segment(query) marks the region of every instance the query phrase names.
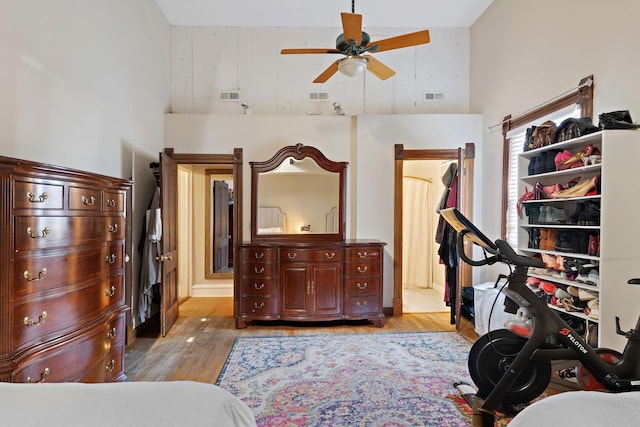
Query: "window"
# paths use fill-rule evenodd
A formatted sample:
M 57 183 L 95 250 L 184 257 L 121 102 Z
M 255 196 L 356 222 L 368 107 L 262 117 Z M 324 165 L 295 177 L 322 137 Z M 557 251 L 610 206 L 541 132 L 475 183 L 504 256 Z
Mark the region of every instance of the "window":
M 547 120 L 552 120 L 558 124 L 568 117 L 592 117 L 593 107 L 593 75 L 583 78 L 577 87 L 555 98 L 516 117 L 506 116 L 502 122 L 503 144 L 502 230 L 502 238 L 517 247 L 517 216 L 516 205 L 518 198 L 518 155 L 523 152 L 526 129 L 533 125 L 539 124 Z

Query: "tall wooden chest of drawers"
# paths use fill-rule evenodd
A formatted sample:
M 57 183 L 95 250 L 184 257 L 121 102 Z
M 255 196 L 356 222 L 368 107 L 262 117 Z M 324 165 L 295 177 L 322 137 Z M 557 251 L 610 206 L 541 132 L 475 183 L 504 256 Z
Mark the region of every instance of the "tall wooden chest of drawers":
M 130 272 L 127 249 L 130 238 L 131 181 L 70 169 L 0 156 L 0 324 L 0 382 L 106 382 L 126 380 L 123 363 L 127 324 Z

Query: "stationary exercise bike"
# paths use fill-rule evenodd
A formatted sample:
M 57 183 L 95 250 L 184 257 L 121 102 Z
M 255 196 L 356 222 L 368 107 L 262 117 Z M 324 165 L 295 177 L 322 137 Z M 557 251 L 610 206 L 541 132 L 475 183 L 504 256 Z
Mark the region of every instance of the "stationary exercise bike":
M 473 426 L 493 426 L 495 410 L 501 407 L 512 407 L 517 404 L 529 402 L 543 393 L 551 380 L 552 362 L 576 361 L 578 382 L 584 389 L 620 392 L 640 390 L 640 316 L 634 329 L 626 332 L 621 330 L 619 320 L 616 316 L 616 333 L 625 336 L 627 340 L 623 353 L 607 348 L 593 348 L 552 309 L 547 304 L 546 297 L 537 295 L 527 284 L 527 271 L 529 267 L 546 267 L 542 261 L 520 255 L 504 240 L 491 241 L 454 207 L 440 211 L 443 218 L 457 231 L 457 247 L 463 248 L 464 238 L 481 247 L 484 253 L 484 259 L 478 260 L 471 259 L 459 248 L 459 257 L 465 262 L 473 266 L 482 266 L 501 262 L 510 265 L 507 283 L 500 291 L 505 294 L 504 311 L 518 315 L 508 328 L 491 331 L 480 337 L 471 348 L 468 361 L 470 374 L 478 390 L 474 399 Z M 631 285 L 640 284 L 640 277 L 628 280 Z

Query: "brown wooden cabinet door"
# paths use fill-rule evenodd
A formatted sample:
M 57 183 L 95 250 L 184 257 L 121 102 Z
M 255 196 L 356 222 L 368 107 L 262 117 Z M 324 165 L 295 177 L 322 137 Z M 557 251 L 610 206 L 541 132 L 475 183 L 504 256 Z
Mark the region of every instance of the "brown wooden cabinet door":
M 309 317 L 313 316 L 320 320 L 325 316 L 338 316 L 342 314 L 341 270 L 340 263 L 284 263 L 281 272 L 281 278 L 282 290 L 281 295 L 282 307 L 281 314 L 283 318 Z

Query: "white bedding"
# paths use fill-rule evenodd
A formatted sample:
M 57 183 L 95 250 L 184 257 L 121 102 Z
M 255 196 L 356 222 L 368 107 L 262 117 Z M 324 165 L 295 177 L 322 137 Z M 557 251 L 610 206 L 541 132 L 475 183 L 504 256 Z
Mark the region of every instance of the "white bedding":
M 171 381 L 167 382 L 132 382 L 97 384 L 67 383 L 22 384 L 0 383 L 0 426 L 43 427 L 97 427 L 152 426 L 156 427 L 177 426 L 256 427 L 254 415 L 246 404 L 225 390 L 215 385 L 190 381 Z
M 613 426 L 618 427 L 628 427 L 640 425 L 640 392 L 612 393 L 589 391 L 570 391 L 547 397 L 529 406 L 522 411 L 509 423 L 509 427 L 518 427 L 541 426 L 550 427 L 557 426 L 568 427 L 572 426 L 591 427 Z

